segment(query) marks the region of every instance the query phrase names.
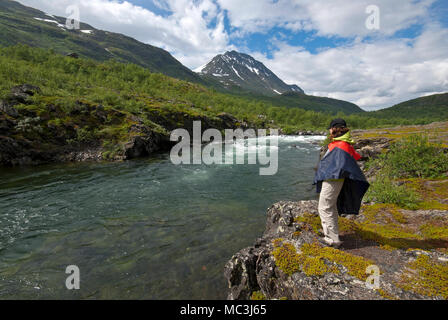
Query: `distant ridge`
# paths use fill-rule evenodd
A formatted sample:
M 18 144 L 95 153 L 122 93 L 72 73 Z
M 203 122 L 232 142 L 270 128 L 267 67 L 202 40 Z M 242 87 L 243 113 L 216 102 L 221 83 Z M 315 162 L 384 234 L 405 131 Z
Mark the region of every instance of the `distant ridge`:
M 407 119 L 427 118 L 448 119 L 448 93 L 443 93 L 441 94 L 436 94 L 422 97 L 402 102 L 391 107 L 375 111 L 368 112 L 369 115 L 383 118 L 396 117 L 398 116 Z

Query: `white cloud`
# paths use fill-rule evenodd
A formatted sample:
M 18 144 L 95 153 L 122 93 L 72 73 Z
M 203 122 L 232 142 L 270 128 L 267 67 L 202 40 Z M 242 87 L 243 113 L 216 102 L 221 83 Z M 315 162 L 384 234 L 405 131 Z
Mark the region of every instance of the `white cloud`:
M 78 5 L 80 10 L 80 19 L 96 28 L 125 34 L 143 42 L 166 49 L 184 64 L 190 67 L 197 67 L 217 54 L 231 48 L 228 43 L 228 36 L 224 28 L 224 17 L 212 0 L 193 1 L 185 0 L 159 0 L 155 2 L 157 6 L 173 13 L 168 16 L 157 15 L 149 10 L 132 4 L 126 1 L 122 2 L 105 0 L 19 0 L 22 4 L 37 8 L 44 11 L 61 16 L 66 16 L 65 10 L 70 5 Z M 216 19 L 215 27 L 209 27 L 213 19 Z
M 287 83 L 295 83 L 302 87 L 308 94 L 331 97 L 353 102 L 366 109 L 376 109 L 382 107 L 387 107 L 403 101 L 432 93 L 448 91 L 448 30 L 436 25 L 430 25 L 415 40 L 405 39 L 385 39 L 368 42 L 355 42 L 349 45 L 329 49 L 313 54 L 301 48 L 294 47 L 280 41 L 276 40 L 277 49 L 270 60 L 260 53 L 252 53 L 254 57 L 262 61 Z
M 372 31 L 366 28 L 365 23 L 369 14 L 366 13 L 366 8 L 372 4 L 372 0 L 358 0 L 354 1 L 342 0 L 280 0 L 276 1 L 268 0 L 248 0 L 244 1 L 236 0 L 217 0 L 221 7 L 227 11 L 232 26 L 248 32 L 265 32 L 274 26 L 283 26 L 293 31 L 308 30 L 316 30 L 319 35 L 326 36 L 333 36 L 348 37 L 372 35 Z M 377 0 L 373 2 L 380 10 L 380 28 L 377 34 L 390 35 L 415 23 L 427 18 L 428 9 L 435 0 L 412 1 L 408 0 Z

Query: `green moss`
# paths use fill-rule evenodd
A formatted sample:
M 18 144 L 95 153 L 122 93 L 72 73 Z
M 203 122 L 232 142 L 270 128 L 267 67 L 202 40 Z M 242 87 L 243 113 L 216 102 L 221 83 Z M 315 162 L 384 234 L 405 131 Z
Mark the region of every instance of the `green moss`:
M 291 275 L 296 272 L 300 271 L 301 261 L 300 257 L 295 248 L 292 244 L 288 243 L 283 243 L 274 249 L 272 253 L 275 259 L 276 265 L 287 275 Z
M 433 239 L 448 239 L 448 226 L 437 226 L 430 223 L 425 223 L 427 224 L 421 225 L 419 229 L 421 233 L 424 238 Z
M 395 250 L 397 249 L 391 246 L 392 245 L 385 244 L 384 245 L 380 245 L 380 248 L 384 250 L 391 251 Z
M 307 257 L 301 256 L 301 261 L 302 271 L 308 276 L 314 275 L 319 276 L 323 275 L 328 272 L 330 271 L 328 267 L 325 263 L 322 258 L 318 256 L 314 257 Z
M 415 261 L 408 263 L 408 269 L 403 273 L 398 285 L 405 290 L 407 290 L 430 297 L 442 296 L 444 299 L 448 299 L 448 263 L 435 261 L 426 255 L 422 254 Z
M 294 219 L 295 222 L 300 223 L 304 223 L 309 227 L 309 231 L 313 231 L 314 233 L 318 234 L 320 229 L 322 228 L 321 226 L 321 222 L 320 217 L 307 212 L 306 211 L 303 215 L 298 217 Z
M 343 251 L 334 248 L 328 247 L 321 247 L 316 244 L 305 244 L 301 249 L 304 256 L 312 257 L 321 259 L 325 259 L 331 262 L 333 262 L 339 265 L 342 265 L 348 269 L 348 273 L 353 276 L 359 279 L 363 280 L 367 279 L 366 268 L 370 265 L 374 264 L 374 262 L 359 256 L 353 255 Z M 338 273 L 338 269 L 334 268 L 328 268 L 329 272 Z
M 431 200 L 427 201 L 424 201 L 420 203 L 419 202 L 418 209 L 425 210 L 448 210 L 448 204 L 441 203 L 436 200 Z
M 381 289 L 377 289 L 377 292 L 384 298 L 390 300 L 397 300 L 399 299 L 383 289 L 379 288 Z
M 266 298 L 262 292 L 260 291 L 254 291 L 251 296 L 251 300 L 266 300 Z
M 340 230 L 349 233 L 354 233 L 356 236 L 366 240 L 372 240 L 380 244 L 382 249 L 391 250 L 398 248 L 407 248 L 411 246 L 418 246 L 422 237 L 411 228 L 407 226 L 407 219 L 397 206 L 386 204 L 374 204 L 376 205 L 365 206 L 363 212 L 365 220 L 361 222 L 357 222 L 344 218 L 339 218 Z
M 419 179 L 415 178 L 411 179 L 402 179 L 403 182 L 406 183 L 407 187 L 413 190 L 419 194 L 421 198 L 421 202 L 419 202 L 416 209 L 429 210 L 448 210 L 448 204 L 442 203 L 440 201 L 448 198 L 448 181 L 445 176 L 441 178 L 425 179 Z
M 327 273 L 332 273 L 339 274 L 340 271 L 337 265 L 341 265 L 347 268 L 349 274 L 363 280 L 367 279 L 366 268 L 375 263 L 362 257 L 356 256 L 343 251 L 328 247 L 323 248 L 316 244 L 304 244 L 301 248 L 301 253 L 299 254 L 291 243 L 278 242 L 278 246 L 274 249 L 272 253 L 275 259 L 276 264 L 285 274 L 290 275 L 296 272 L 302 271 L 308 276 L 321 276 Z
M 110 141 L 106 141 L 103 143 L 103 147 L 104 151 L 102 153 L 102 158 L 105 160 L 115 160 L 116 157 L 122 155 L 123 153 L 123 146 L 119 143 L 114 143 Z
M 276 238 L 278 239 L 274 239 L 273 242 L 274 247 L 278 247 L 282 245 L 284 240 L 283 238 Z

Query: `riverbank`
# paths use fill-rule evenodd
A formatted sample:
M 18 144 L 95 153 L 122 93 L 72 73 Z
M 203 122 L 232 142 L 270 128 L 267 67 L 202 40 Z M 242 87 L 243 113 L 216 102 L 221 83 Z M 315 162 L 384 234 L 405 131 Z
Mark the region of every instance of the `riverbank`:
M 252 123 L 245 120 L 238 119 L 227 113 L 220 113 L 215 116 L 202 115 L 193 111 L 174 110 L 166 111 L 156 108 L 134 112 L 108 107 L 80 99 L 75 101 L 69 112 L 52 97 L 43 95 L 41 88 L 27 83 L 12 88 L 8 97 L 0 101 L 0 166 L 35 165 L 53 163 L 91 161 L 120 161 L 146 157 L 158 152 L 169 151 L 175 142 L 170 141 L 170 133 L 173 129 L 184 128 L 193 136 L 193 121 L 200 121 L 202 131 L 212 128 L 222 131 L 226 129 L 254 129 L 267 127 L 267 123 Z M 297 132 L 297 135 L 309 136 L 326 134 L 324 132 L 307 130 Z M 40 107 L 36 107 L 35 95 L 38 96 Z
M 214 117 L 209 117 L 174 110 L 167 113 L 158 109 L 136 112 L 128 112 L 81 100 L 75 101 L 73 108 L 68 112 L 56 102 L 52 102 L 52 97 L 43 96 L 39 87 L 28 84 L 12 87 L 9 97 L 0 101 L 0 166 L 33 165 L 52 163 L 88 161 L 119 161 L 145 157 L 155 153 L 169 150 L 173 143 L 169 138 L 170 131 L 179 128 L 184 128 L 192 134 L 193 121 L 201 121 L 202 129 L 215 128 L 219 130 L 227 129 L 246 128 L 248 124 L 235 118 L 229 114 L 221 113 Z M 33 98 L 38 94 L 43 103 L 40 108 L 36 108 Z
M 224 274 L 229 286 L 228 299 L 336 299 L 347 300 L 369 299 L 448 299 L 448 202 L 448 172 L 443 176 L 436 178 L 401 179 L 396 185 L 405 185 L 421 195 L 420 205 L 416 210 L 405 209 L 395 204 L 364 201 L 359 215 L 340 217 L 341 238 L 344 243 L 340 249 L 324 248 L 316 240 L 322 236 L 316 201 L 280 202 L 273 205 L 267 210 L 267 220 L 264 233 L 253 245 L 238 252 L 226 263 Z M 360 167 L 365 168 L 366 162 L 388 152 L 395 140 L 417 133 L 426 133 L 431 139 L 443 143 L 448 122 L 421 126 L 400 127 L 374 130 L 355 130 L 353 134 L 357 142 L 355 147 L 362 156 Z M 371 289 L 366 284 L 367 277 L 366 268 L 372 265 L 378 266 L 380 273 L 378 287 Z M 369 182 L 375 181 L 379 168 L 371 167 L 365 172 Z

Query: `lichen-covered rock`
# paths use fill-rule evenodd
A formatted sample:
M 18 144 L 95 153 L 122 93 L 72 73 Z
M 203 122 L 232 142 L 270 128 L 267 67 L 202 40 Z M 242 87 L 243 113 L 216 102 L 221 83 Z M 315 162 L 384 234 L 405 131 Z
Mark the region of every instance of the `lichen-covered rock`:
M 30 97 L 35 95 L 37 93 L 41 93 L 41 89 L 39 87 L 32 85 L 28 84 L 25 84 L 17 86 L 11 88 L 11 94 L 8 99 L 12 102 L 17 103 L 26 103 L 28 102 Z
M 448 266 L 448 255 L 437 249 L 447 247 L 448 243 L 442 240 L 438 242 L 424 241 L 416 242 L 412 239 L 397 241 L 390 233 L 393 228 L 385 223 L 383 231 L 380 223 L 389 213 L 379 210 L 378 217 L 374 217 L 371 209 L 356 216 L 345 217 L 340 219 L 341 238 L 344 242 L 342 248 L 336 249 L 322 246 L 318 240 L 320 233 L 320 223 L 317 212 L 317 201 L 301 201 L 297 202 L 279 202 L 270 207 L 267 212 L 266 228 L 262 237 L 256 240 L 253 246 L 244 249 L 234 255 L 225 266 L 224 274 L 228 282 L 229 288 L 228 299 L 251 299 L 254 292 L 268 299 L 336 299 L 340 300 L 377 299 L 448 299 L 448 274 L 444 276 L 444 271 Z M 367 281 L 371 275 L 366 271 L 369 266 L 376 266 L 380 272 L 379 287 L 371 288 Z M 405 215 L 414 216 L 423 226 L 439 218 L 420 212 L 411 212 L 403 210 Z M 406 281 L 410 271 L 421 275 L 419 282 L 426 285 L 409 287 L 410 281 Z M 368 231 L 374 223 L 378 223 L 378 237 L 373 237 Z M 431 280 L 425 272 L 433 263 L 436 276 Z M 420 261 L 420 255 L 428 256 L 428 261 Z M 408 243 L 415 246 L 407 248 Z M 396 214 L 396 218 L 404 218 Z M 447 211 L 440 215 L 446 216 Z

